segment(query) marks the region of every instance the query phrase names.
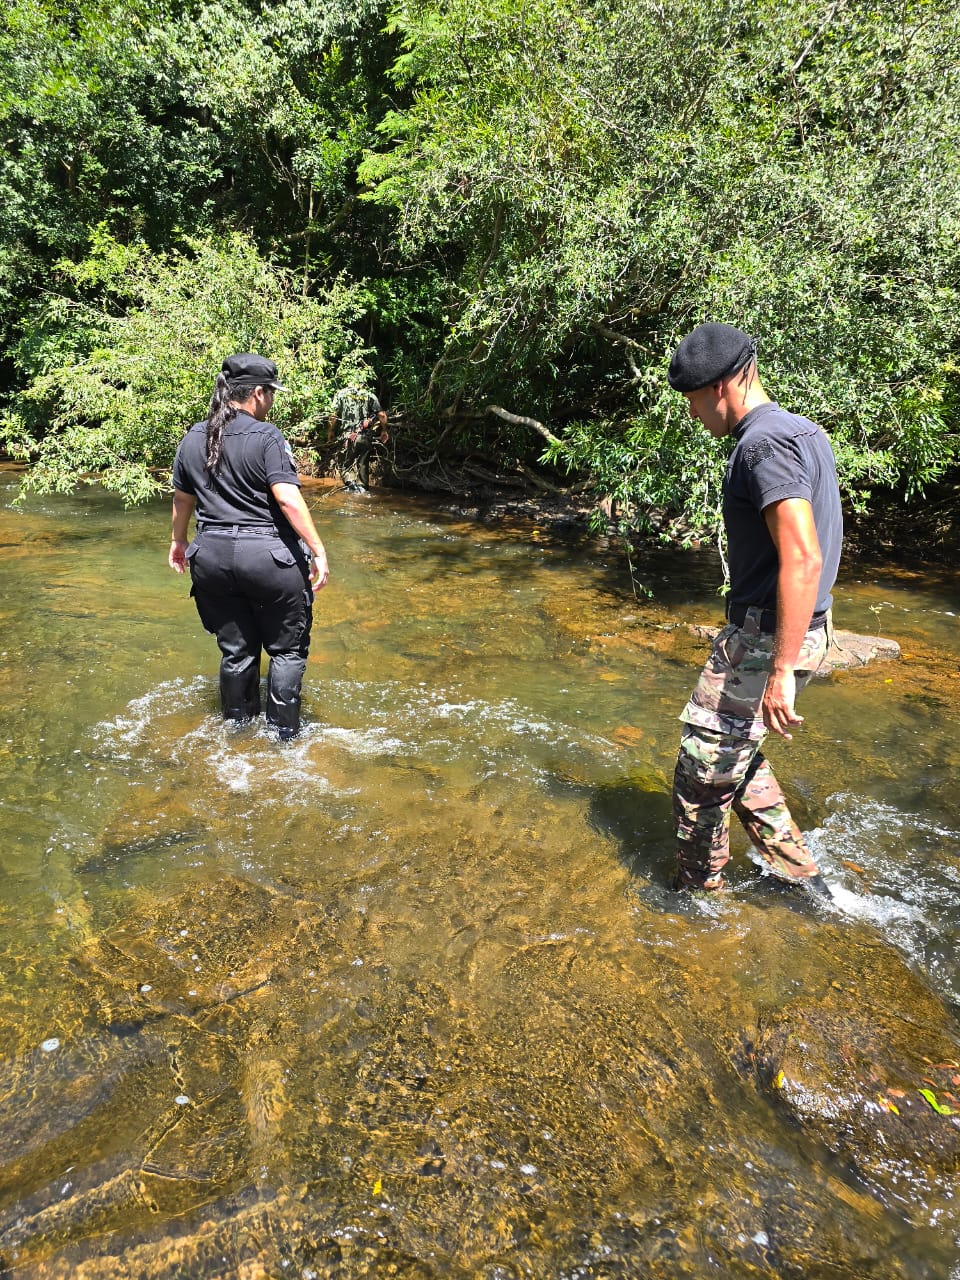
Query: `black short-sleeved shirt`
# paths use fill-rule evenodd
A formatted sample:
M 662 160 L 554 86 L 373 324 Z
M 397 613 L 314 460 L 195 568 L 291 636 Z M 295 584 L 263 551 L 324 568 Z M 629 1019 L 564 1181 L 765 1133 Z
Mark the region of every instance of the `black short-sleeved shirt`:
M 843 531 L 841 506 L 834 454 L 825 433 L 811 420 L 789 413 L 772 401 L 749 411 L 734 432 L 737 442 L 727 464 L 723 487 L 723 514 L 727 537 L 727 552 L 730 575 L 729 603 L 775 610 L 779 561 L 777 551 L 762 513 L 765 507 L 782 499 L 801 498 L 811 502 L 820 549 L 822 565 L 815 612 L 822 613 L 832 605 L 831 593 L 839 565 Z
M 205 468 L 207 422 L 197 423 L 190 428 L 178 448 L 173 469 L 173 487 L 196 498 L 196 519 L 208 526 L 275 526 L 285 534 L 291 531 L 270 490 L 270 485 L 277 483 L 300 484 L 291 451 L 281 432 L 272 424 L 259 421 L 244 411 L 238 411 L 235 417 L 225 425 L 220 464 L 216 474 L 210 475 Z

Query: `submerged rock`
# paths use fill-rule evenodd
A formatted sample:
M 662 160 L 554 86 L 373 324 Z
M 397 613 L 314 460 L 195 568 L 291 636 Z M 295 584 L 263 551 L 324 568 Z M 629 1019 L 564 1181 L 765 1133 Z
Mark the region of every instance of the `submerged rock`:
M 821 998 L 800 998 L 760 1018 L 749 1056 L 762 1090 L 790 1113 L 799 1125 L 843 1160 L 873 1195 L 917 1226 L 931 1226 L 940 1220 L 944 1204 L 952 1201 L 960 1171 L 960 1043 L 951 1034 L 943 1005 L 894 954 L 874 951 L 875 970 L 852 993 L 839 981 Z
M 645 942 L 625 955 L 579 914 L 568 927 L 534 927 L 521 896 L 505 899 L 499 928 L 478 921 L 470 875 L 463 876 L 453 934 L 441 953 L 429 939 L 414 968 L 397 963 L 419 939 L 401 913 L 358 910 L 356 889 L 326 883 L 321 897 L 232 878 L 131 904 L 122 921 L 88 936 L 66 967 L 79 1017 L 55 1054 L 38 1051 L 0 1071 L 0 1168 L 0 1271 L 25 1278 L 324 1277 L 398 1276 L 418 1280 L 558 1274 L 696 1280 L 708 1273 L 763 1280 L 795 1275 L 908 1280 L 896 1248 L 911 1207 L 892 1201 L 919 1188 L 917 1220 L 943 1202 L 954 1149 L 936 1138 L 949 1116 L 910 1114 L 908 1138 L 891 1156 L 870 1131 L 866 1101 L 908 1079 L 923 1056 L 950 1052 L 949 1018 L 916 981 L 893 998 L 904 967 L 874 964 L 868 999 L 853 990 L 864 967 L 862 946 L 842 952 L 850 976 L 834 1004 L 828 986 L 760 1021 L 744 1070 L 731 1065 L 729 1027 L 750 1024 L 741 995 L 728 988 L 723 950 L 708 965 L 688 942 L 695 919 L 660 910 L 628 916 L 644 926 Z M 822 925 L 790 917 L 791 952 L 770 942 L 769 965 L 821 974 Z M 869 1191 L 848 1186 L 793 1144 L 796 1119 L 869 1181 Z M 773 1101 L 768 1124 L 756 1125 L 757 1082 Z M 883 1015 L 908 1004 L 923 1034 Z M 511 848 L 482 849 L 504 875 Z M 756 933 L 716 939 L 739 952 Z M 828 1215 L 821 1204 L 824 1178 L 837 1195 Z M 800 1112 L 816 1083 L 828 1100 Z M 816 1053 L 796 1048 L 810 1028 Z M 928 1143 L 919 1158 L 908 1141 Z

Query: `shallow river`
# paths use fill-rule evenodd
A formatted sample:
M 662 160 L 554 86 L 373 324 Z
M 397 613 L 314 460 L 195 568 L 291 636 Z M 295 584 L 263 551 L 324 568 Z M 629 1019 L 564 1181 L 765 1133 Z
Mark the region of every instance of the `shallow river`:
M 758 874 L 737 831 L 731 893 L 705 903 L 672 895 L 669 788 L 682 708 L 704 650 L 687 625 L 719 618 L 718 565 L 711 553 L 657 554 L 636 566 L 651 598 L 635 600 L 620 556 L 524 530 L 464 523 L 408 498 L 308 490 L 333 569 L 316 611 L 301 740 L 281 747 L 260 728 L 230 729 L 217 719 L 216 643 L 200 629 L 185 583 L 166 568 L 167 505 L 127 513 L 97 490 L 13 506 L 16 472 L 0 474 L 0 805 L 0 1274 L 16 1276 L 796 1277 L 960 1277 L 960 1039 L 960 817 L 957 810 L 960 594 L 956 577 L 844 569 L 835 597 L 838 627 L 897 639 L 904 658 L 817 681 L 801 696 L 807 722 L 792 744 L 773 744 L 769 754 L 838 898 L 825 912 Z

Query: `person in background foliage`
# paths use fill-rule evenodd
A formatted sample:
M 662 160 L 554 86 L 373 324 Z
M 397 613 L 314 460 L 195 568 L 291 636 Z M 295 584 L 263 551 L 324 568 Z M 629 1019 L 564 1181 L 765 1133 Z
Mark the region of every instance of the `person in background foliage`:
M 291 451 L 280 431 L 266 420 L 277 391 L 282 391 L 275 363 L 253 353 L 228 356 L 216 380 L 207 420 L 191 426 L 178 448 L 173 469 L 173 518 L 169 565 L 180 575 L 190 568 L 193 595 L 203 628 L 216 635 L 221 652 L 220 687 L 223 716 L 230 721 L 246 722 L 260 714 L 260 653 L 265 649 L 270 658 L 266 692 L 266 720 L 283 741 L 296 737 L 300 729 L 300 696 L 310 637 L 314 595 L 327 583 L 329 572 L 325 550 L 303 498 Z M 196 537 L 188 546 L 188 524 L 196 512 Z
M 373 447 L 375 434 L 382 444 L 388 443 L 387 415 L 374 394 L 350 385 L 340 390 L 335 397 L 328 420 L 328 442 L 332 441 L 335 430 L 339 429 L 341 439 L 339 466 L 341 477 L 347 489 L 356 492 L 365 492 L 369 486 L 370 457 Z
M 760 748 L 769 729 L 790 741 L 792 728 L 803 721 L 794 709 L 795 696 L 824 660 L 832 636 L 831 605 L 842 545 L 842 514 L 834 455 L 824 432 L 812 422 L 782 409 L 766 395 L 758 376 L 755 342 L 743 331 L 725 324 L 701 324 L 679 344 L 669 365 L 669 385 L 686 396 L 691 414 L 716 439 L 731 434 L 735 440 L 723 480 L 723 513 L 730 578 L 726 626 L 719 632 L 695 689 L 680 718 L 684 723 L 673 788 L 678 864 L 675 888 L 715 890 L 724 887 L 723 869 L 729 859 L 729 820 L 732 807 L 771 873 L 830 898 L 830 893 Z

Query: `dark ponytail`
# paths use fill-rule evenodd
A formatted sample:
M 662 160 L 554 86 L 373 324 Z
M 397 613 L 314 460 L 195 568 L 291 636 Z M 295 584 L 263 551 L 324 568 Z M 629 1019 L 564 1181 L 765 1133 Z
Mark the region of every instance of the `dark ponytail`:
M 206 470 L 212 475 L 218 471 L 221 457 L 223 432 L 225 425 L 236 416 L 237 408 L 229 402 L 228 393 L 229 383 L 224 373 L 220 371 L 216 378 L 215 385 L 208 412 L 206 436 Z

